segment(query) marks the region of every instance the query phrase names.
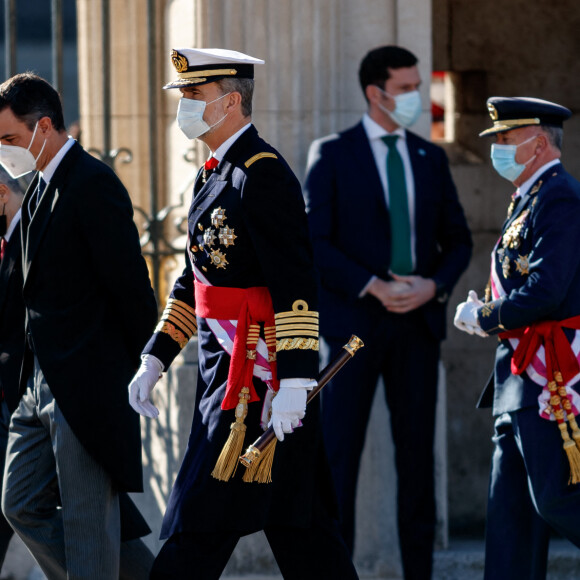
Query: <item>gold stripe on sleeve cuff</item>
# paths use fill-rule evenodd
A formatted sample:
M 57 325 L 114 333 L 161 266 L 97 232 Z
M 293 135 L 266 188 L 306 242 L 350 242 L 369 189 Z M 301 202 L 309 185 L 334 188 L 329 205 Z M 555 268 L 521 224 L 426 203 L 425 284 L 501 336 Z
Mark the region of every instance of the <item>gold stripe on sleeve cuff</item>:
M 175 341 L 179 344 L 180 348 L 184 348 L 187 344 L 190 339 L 187 337 L 171 323 L 160 321 L 156 328 L 154 332 L 159 332 L 167 334 Z

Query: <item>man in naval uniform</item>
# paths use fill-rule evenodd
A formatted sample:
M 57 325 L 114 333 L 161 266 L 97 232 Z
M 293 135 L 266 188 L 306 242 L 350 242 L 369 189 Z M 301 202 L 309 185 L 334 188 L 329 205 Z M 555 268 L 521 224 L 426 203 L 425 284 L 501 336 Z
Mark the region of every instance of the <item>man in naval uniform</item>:
M 492 253 L 491 276 L 483 303 L 472 290 L 467 299 L 456 308 L 455 325 L 468 333 L 483 336 L 498 335 L 495 369 L 479 403 L 479 407 L 492 407 L 496 419 L 487 516 L 485 579 L 492 580 L 522 578 L 540 580 L 545 578 L 550 530 L 555 530 L 580 548 L 580 454 L 577 446 L 580 436 L 575 416 L 579 412 L 580 292 L 580 183 L 565 171 L 560 161 L 564 120 L 572 113 L 562 106 L 538 99 L 493 97 L 488 100 L 488 108 L 494 125 L 480 134 L 496 136 L 491 148 L 492 163 L 497 172 L 516 187 L 500 237 Z
M 152 579 L 219 578 L 240 536 L 263 529 L 285 579 L 357 578 L 334 518 L 332 489 L 323 447 L 317 406 L 310 405 L 305 416 L 307 394 L 318 371 L 318 334 L 317 291 L 303 199 L 299 183 L 280 153 L 260 138 L 251 121 L 254 66 L 264 61 L 231 50 L 179 48 L 171 53 L 178 78 L 164 87 L 182 91 L 176 121 L 186 137 L 203 141 L 213 153 L 197 177 L 188 220 L 187 266 L 176 281 L 160 322 L 144 351 L 142 366 L 129 386 L 130 403 L 141 414 L 154 418 L 159 413 L 148 397 L 159 378 L 194 333 L 198 333 L 199 367 L 193 423 L 188 447 L 168 503 L 161 534 L 167 540 L 154 563 Z M 236 470 L 239 453 L 262 433 L 269 422 L 280 441 L 274 455 L 270 483 L 258 483 L 241 467 Z

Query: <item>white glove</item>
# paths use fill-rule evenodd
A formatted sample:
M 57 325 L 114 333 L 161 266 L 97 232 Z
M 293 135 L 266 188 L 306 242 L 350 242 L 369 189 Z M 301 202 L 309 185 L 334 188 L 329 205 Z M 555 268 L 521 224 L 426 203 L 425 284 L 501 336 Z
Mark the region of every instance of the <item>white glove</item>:
M 278 440 L 284 441 L 284 433 L 290 433 L 301 424 L 301 419 L 305 417 L 306 407 L 307 392 L 317 384 L 316 381 L 308 379 L 282 379 L 280 382 L 280 387 L 272 402 L 272 415 L 269 423 L 273 428 Z
M 132 408 L 141 415 L 151 418 L 157 418 L 159 414 L 158 410 L 151 402 L 149 397 L 155 385 L 161 377 L 165 366 L 154 355 L 149 354 L 142 356 L 142 362 L 139 369 L 128 386 L 129 396 L 129 401 Z
M 485 304 L 478 298 L 476 291 L 471 290 L 469 291 L 467 301 L 462 303 L 457 306 L 456 313 L 454 319 L 454 325 L 459 329 L 471 335 L 476 334 L 482 337 L 489 336 L 481 328 L 477 316 L 477 310 Z

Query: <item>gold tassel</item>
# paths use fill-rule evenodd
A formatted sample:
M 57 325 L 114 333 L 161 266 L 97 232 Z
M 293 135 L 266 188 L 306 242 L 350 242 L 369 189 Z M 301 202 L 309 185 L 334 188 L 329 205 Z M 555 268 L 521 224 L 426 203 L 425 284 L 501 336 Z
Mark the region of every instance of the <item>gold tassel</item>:
M 567 426 L 565 422 L 558 425 L 560 429 L 562 438 L 564 441 L 563 447 L 567 455 L 570 466 L 570 473 L 569 484 L 573 484 L 580 483 L 580 451 L 575 442 L 571 440 L 567 430 Z
M 249 388 L 244 386 L 239 394 L 239 402 L 235 410 L 236 421 L 230 425 L 230 433 L 211 474 L 215 478 L 222 481 L 228 481 L 235 473 L 239 457 L 243 449 L 246 427 L 244 421 L 248 410 Z
M 247 483 L 255 482 L 262 483 L 271 483 L 272 479 L 271 474 L 277 439 L 273 437 L 273 440 L 268 444 L 264 450 L 252 463 L 250 467 L 246 468 L 246 471 L 243 477 L 243 481 Z

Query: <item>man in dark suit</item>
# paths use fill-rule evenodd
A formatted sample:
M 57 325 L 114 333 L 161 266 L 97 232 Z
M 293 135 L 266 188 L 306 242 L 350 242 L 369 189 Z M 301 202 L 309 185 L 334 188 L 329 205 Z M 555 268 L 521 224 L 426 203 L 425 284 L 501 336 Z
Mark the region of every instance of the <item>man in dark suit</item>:
M 176 123 L 189 139 L 200 138 L 214 154 L 197 177 L 189 216 L 186 267 L 175 284 L 158 327 L 144 351 L 143 365 L 128 388 L 134 410 L 153 418 L 159 413 L 148 398 L 156 382 L 194 333 L 198 333 L 199 361 L 195 408 L 189 444 L 168 503 L 161 534 L 167 539 L 154 564 L 152 578 L 179 580 L 183 578 L 218 579 L 240 537 L 263 529 L 285 579 L 357 578 L 334 518 L 332 494 L 316 404 L 309 406 L 305 419 L 306 396 L 318 371 L 318 320 L 316 283 L 301 186 L 280 153 L 260 138 L 251 121 L 254 67 L 264 61 L 228 49 L 174 49 L 172 59 L 179 78 L 164 88 L 179 88 L 182 93 Z M 279 440 L 273 459 L 270 481 L 236 466 L 241 452 L 259 436 L 270 421 Z
M 354 543 L 355 501 L 358 472 L 370 410 L 379 377 L 383 377 L 390 414 L 398 481 L 398 527 L 404 573 L 407 579 L 428 579 L 431 575 L 435 520 L 433 448 L 440 342 L 445 336 L 445 309 L 447 298 L 470 259 L 471 238 L 443 150 L 407 130 L 421 113 L 420 82 L 416 57 L 404 48 L 389 45 L 370 51 L 362 61 L 358 75 L 369 108 L 359 125 L 312 143 L 305 187 L 310 229 L 322 286 L 320 305 L 321 334 L 332 353 L 345 335 L 352 331 L 363 339 L 366 347 L 322 393 L 324 435 L 341 509 L 343 534 L 352 551 Z
M 11 421 L 2 499 L 3 512 L 49 578 L 118 579 L 121 527 L 120 506 L 128 500 L 123 492 L 142 491 L 141 453 L 139 423 L 126 400 L 125 385 L 138 366 L 140 351 L 156 319 L 156 307 L 127 192 L 111 169 L 85 152 L 74 140 L 66 135 L 59 96 L 47 82 L 31 73 L 17 75 L 0 85 L 0 163 L 15 177 L 38 169 L 25 195 L 22 212 L 23 296 L 26 313 L 26 342 L 20 389 L 21 399 Z
M 2 211 L 0 218 L 0 387 L 1 391 L 0 416 L 0 469 L 3 475 L 8 439 L 8 431 L 11 413 L 17 408 L 19 397 L 18 388 L 24 345 L 24 305 L 22 297 L 22 271 L 20 225 L 21 208 L 24 192 L 18 180 L 11 178 L 0 165 L 0 204 Z M 4 517 L 0 514 L 0 570 L 4 561 L 13 530 Z
M 497 172 L 516 187 L 500 237 L 493 250 L 491 274 L 484 303 L 471 290 L 467 301 L 457 306 L 455 326 L 471 334 L 498 336 L 494 373 L 484 391 L 479 406 L 491 407 L 496 418 L 488 503 L 485 560 L 485 579 L 490 580 L 521 578 L 545 580 L 550 532 L 552 528 L 580 548 L 580 450 L 580 434 L 575 416 L 580 412 L 580 254 L 580 183 L 565 170 L 560 161 L 564 122 L 572 113 L 564 107 L 541 99 L 493 97 L 487 100 L 493 126 L 480 134 L 496 137 L 491 149 L 492 163 Z

